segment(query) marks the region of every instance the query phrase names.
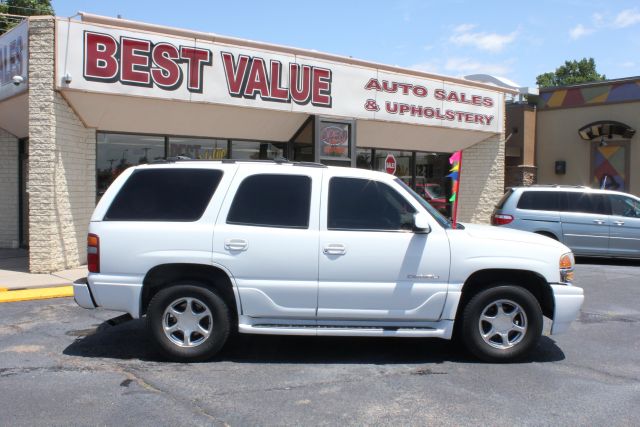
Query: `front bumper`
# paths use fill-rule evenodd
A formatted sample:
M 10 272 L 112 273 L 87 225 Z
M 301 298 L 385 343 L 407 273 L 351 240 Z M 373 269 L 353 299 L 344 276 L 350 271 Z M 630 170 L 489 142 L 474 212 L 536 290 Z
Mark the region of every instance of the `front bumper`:
M 553 322 L 551 330 L 551 334 L 559 334 L 568 330 L 571 324 L 577 317 L 584 300 L 583 288 L 567 285 L 553 284 L 551 286 L 554 297 L 554 313 Z

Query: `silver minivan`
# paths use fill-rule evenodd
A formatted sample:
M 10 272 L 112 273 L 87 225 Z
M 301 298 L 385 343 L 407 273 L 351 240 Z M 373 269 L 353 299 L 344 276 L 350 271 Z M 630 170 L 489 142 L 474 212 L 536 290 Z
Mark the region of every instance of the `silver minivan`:
M 626 193 L 582 187 L 558 186 L 516 187 L 508 190 L 494 209 L 491 219 L 492 225 L 508 227 L 538 233 L 560 241 L 570 248 L 577 256 L 621 257 L 640 258 L 640 198 Z

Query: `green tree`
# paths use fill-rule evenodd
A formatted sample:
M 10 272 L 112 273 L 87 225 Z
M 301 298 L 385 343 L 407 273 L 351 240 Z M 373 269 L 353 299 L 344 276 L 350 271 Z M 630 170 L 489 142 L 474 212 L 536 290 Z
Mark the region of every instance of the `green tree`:
M 606 75 L 597 73 L 594 58 L 584 58 L 580 60 L 565 61 L 565 64 L 559 67 L 553 72 L 548 72 L 537 76 L 536 82 L 539 87 L 549 87 L 569 85 L 606 80 Z
M 55 15 L 50 0 L 0 0 L 0 14 L 6 14 L 23 16 L 46 15 Z M 20 22 L 20 18 L 5 16 L 0 15 L 0 34 L 4 33 L 16 25 Z

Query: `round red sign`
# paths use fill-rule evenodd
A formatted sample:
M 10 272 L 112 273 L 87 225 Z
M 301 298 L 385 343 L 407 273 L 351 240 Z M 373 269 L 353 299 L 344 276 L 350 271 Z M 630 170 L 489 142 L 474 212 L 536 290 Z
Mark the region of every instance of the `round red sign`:
M 385 164 L 385 168 L 386 172 L 393 175 L 396 171 L 396 161 L 395 157 L 391 154 L 386 155 Z

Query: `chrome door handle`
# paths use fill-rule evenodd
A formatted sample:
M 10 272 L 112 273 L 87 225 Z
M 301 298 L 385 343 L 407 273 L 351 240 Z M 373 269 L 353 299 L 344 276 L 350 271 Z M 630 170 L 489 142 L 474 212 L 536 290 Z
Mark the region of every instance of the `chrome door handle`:
M 247 250 L 248 246 L 248 241 L 247 241 L 243 239 L 227 239 L 224 241 L 224 245 L 225 249 L 233 251 L 243 251 Z
M 602 225 L 606 222 L 603 220 L 597 219 L 592 221 L 595 222 L 593 223 L 600 225 Z
M 624 221 L 614 221 L 614 224 L 618 226 L 623 226 L 625 224 Z
M 346 249 L 345 245 L 332 243 L 333 244 L 327 244 L 323 249 L 323 253 L 327 255 L 342 255 L 346 254 Z

